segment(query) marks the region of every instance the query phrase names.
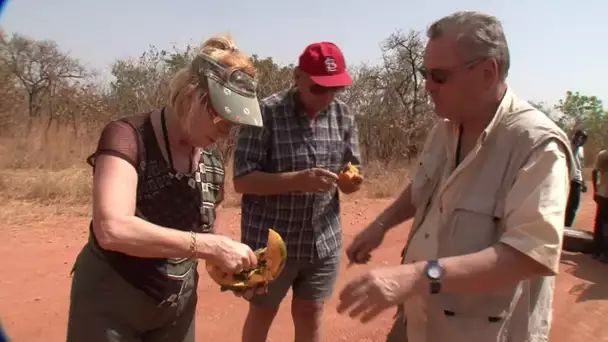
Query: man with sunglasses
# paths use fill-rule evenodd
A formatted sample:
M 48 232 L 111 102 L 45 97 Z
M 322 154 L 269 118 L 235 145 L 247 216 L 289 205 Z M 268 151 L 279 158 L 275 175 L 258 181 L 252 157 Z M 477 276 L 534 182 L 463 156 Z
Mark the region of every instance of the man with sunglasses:
M 483 342 L 516 341 L 540 342 L 548 340 L 555 279 L 558 270 L 569 181 L 569 167 L 573 162 L 567 136 L 546 116 L 525 101 L 517 97 L 506 81 L 509 65 L 509 49 L 500 23 L 496 17 L 477 12 L 458 12 L 438 20 L 429 27 L 422 72 L 439 120 L 427 137 L 413 178 L 399 197 L 353 240 L 346 253 L 353 263 L 366 263 L 371 251 L 380 245 L 386 231 L 409 219 L 414 218 L 401 265 L 372 269 L 348 283 L 340 294 L 339 313 L 346 312 L 365 323 L 389 307 L 399 306 L 398 315 L 387 341 L 432 342 Z
M 283 238 L 287 247 L 288 258 L 282 273 L 270 284 L 265 294 L 257 294 L 249 298 L 250 307 L 243 331 L 243 341 L 266 341 L 266 336 L 280 304 L 291 287 L 293 292 L 292 311 L 297 341 L 318 341 L 323 303 L 332 293 L 338 271 L 342 238 L 340 223 L 340 203 L 338 189 L 347 195 L 359 190 L 363 177 L 357 176 L 351 181 L 339 180 L 337 174 L 348 161 L 356 167 L 360 167 L 360 161 L 355 118 L 346 105 L 335 96 L 338 92 L 352 83 L 341 51 L 335 44 L 328 42 L 317 42 L 306 47 L 294 72 L 295 86 L 262 100 L 261 107 L 265 126 L 261 129 L 242 129 L 236 144 L 234 158 L 234 185 L 237 192 L 242 194 L 242 241 L 255 249 L 265 246 L 268 228 L 274 228 Z

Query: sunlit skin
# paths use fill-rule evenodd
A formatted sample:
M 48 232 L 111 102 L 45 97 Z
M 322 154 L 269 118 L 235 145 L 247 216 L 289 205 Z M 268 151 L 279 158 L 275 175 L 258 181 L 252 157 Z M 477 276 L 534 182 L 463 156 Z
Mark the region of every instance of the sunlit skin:
M 307 113 L 312 116 L 328 107 L 335 98 L 336 94 L 343 89 L 342 87 L 332 88 L 328 88 L 322 87 L 313 82 L 307 74 L 297 69 L 295 71 L 295 78 L 300 100 L 306 109 Z
M 199 156 L 195 151 L 199 148 L 204 148 L 210 146 L 219 140 L 227 139 L 234 124 L 219 117 L 216 113 L 206 95 L 200 96 L 200 91 L 196 90 L 195 95 L 189 98 L 190 104 L 188 109 L 189 113 L 178 118 L 175 114 L 175 110 L 168 105 L 165 109 L 166 122 L 170 145 L 172 150 L 172 162 L 175 168 L 182 171 L 188 171 L 188 165 L 197 165 Z M 155 128 L 157 137 L 162 143 L 163 139 L 160 124 L 160 110 L 152 114 L 153 122 L 157 123 Z
M 344 87 L 329 88 L 320 86 L 310 79 L 310 76 L 296 68 L 294 73 L 299 99 L 304 107 L 307 114 L 311 117 L 313 117 L 323 110 L 328 107 L 335 98 L 338 93 L 344 89 Z M 350 179 L 342 179 L 338 181 L 338 185 L 342 192 L 349 194 L 358 191 L 363 181 L 363 176 L 359 174 Z
M 203 200 L 216 204 L 222 199 L 224 184 L 213 182 L 219 192 L 209 193 L 200 176 L 208 175 L 199 162 L 204 154 L 200 151 L 229 136 L 233 125 L 228 120 L 234 118 L 239 124 L 239 119 L 227 113 L 225 121 L 219 117 L 211 101 L 208 88 L 217 87 L 220 101 L 226 98 L 220 92 L 242 85 L 247 92 L 248 102 L 236 96 L 230 99 L 219 109 L 247 102 L 241 109 L 255 108 L 255 82 L 241 74 L 234 78 L 226 71 L 240 69 L 255 79 L 255 70 L 249 57 L 238 51 L 229 37 L 218 36 L 204 42 L 200 52 L 191 65 L 177 71 L 169 83 L 167 103 L 161 109 L 128 118 L 123 122 L 109 124 L 102 135 L 103 149 L 99 148 L 93 156 L 94 166 L 91 230 L 100 248 L 113 253 L 121 253 L 128 257 L 188 260 L 194 259 L 212 263 L 224 273 L 240 273 L 257 267 L 257 257 L 249 246 L 222 234 L 209 234 L 198 228 L 209 216 L 199 210 Z M 151 298 L 143 291 L 142 296 L 110 308 L 102 303 L 102 310 L 89 310 L 87 317 L 97 322 L 78 327 L 82 320 L 74 321 L 74 317 L 81 317 L 82 310 L 88 311 L 90 299 L 72 297 L 68 340 L 87 340 L 91 335 L 90 328 L 112 331 L 114 337 L 126 336 L 132 339 L 153 339 L 190 340 L 195 337 L 192 316 L 196 306 L 196 297 L 188 295 L 178 289 L 166 288 L 167 292 L 158 295 L 171 295 L 164 303 L 175 300 L 183 310 L 172 310 L 169 306 L 159 305 L 156 312 L 150 312 L 148 319 L 140 317 L 138 321 L 122 321 L 117 325 L 107 320 L 106 314 L 117 317 L 134 308 L 149 307 Z M 139 195 L 141 183 L 163 179 L 153 190 L 162 195 L 147 200 L 161 200 L 177 191 L 190 193 L 174 200 L 184 200 L 180 215 L 193 216 L 181 227 L 162 219 L 163 212 L 174 208 L 158 206 L 154 215 L 141 215 Z M 216 175 L 222 171 L 221 156 L 213 156 L 211 161 L 215 169 L 210 173 Z M 82 263 L 82 268 L 95 277 L 99 270 Z M 117 287 L 110 292 L 132 291 L 126 283 Z M 147 165 L 155 174 L 142 174 L 140 167 Z M 165 323 L 148 320 L 160 315 L 165 317 Z M 188 272 L 180 280 L 185 284 L 190 283 Z M 182 184 L 171 184 L 171 177 L 183 180 Z M 153 332 L 144 332 L 146 326 L 155 325 Z M 104 266 L 107 274 L 114 267 L 111 263 Z M 257 110 L 252 123 L 260 122 Z M 73 316 L 75 304 L 78 314 Z M 100 291 L 100 296 L 111 294 Z M 151 279 L 157 283 L 164 279 Z
M 234 123 L 223 119 L 218 115 L 207 95 L 200 95 L 200 91 L 197 91 L 195 96 L 190 96 L 190 112 L 178 121 L 171 108 L 167 107 L 165 112 L 168 113 L 167 122 L 170 138 L 173 144 L 175 140 L 176 148 L 183 152 L 191 151 L 193 147 L 203 148 L 211 145 L 220 140 L 228 138 L 232 129 L 236 126 Z M 258 287 L 241 293 L 234 291 L 235 296 L 245 296 L 249 297 L 256 293 L 265 293 L 266 287 Z M 172 138 L 171 127 L 175 133 Z M 190 118 L 190 122 L 186 122 L 186 118 Z
M 295 341 L 316 342 L 320 340 L 320 331 L 324 302 L 315 300 L 302 299 L 293 297 L 291 308 L 295 331 Z M 296 68 L 294 72 L 294 78 L 297 89 L 297 97 L 307 115 L 314 121 L 315 116 L 329 106 L 343 87 L 327 88 L 316 84 L 309 75 Z M 265 341 L 272 322 L 277 313 L 278 307 L 251 306 L 243 329 L 242 342 L 252 342 Z M 329 171 L 334 177 L 316 176 L 330 181 L 333 187 L 335 178 L 337 185 L 343 193 L 349 194 L 359 190 L 363 179 L 362 175 L 357 175 L 350 179 L 338 180 L 338 176 Z M 244 296 L 250 296 L 249 292 Z
M 492 58 L 475 59 L 467 58 L 461 54 L 454 36 L 430 39 L 425 52 L 424 65 L 420 72 L 426 79 L 426 90 L 432 98 L 438 116 L 458 125 L 462 128 L 458 143 L 461 162 L 476 144 L 481 133 L 494 116 L 507 88 L 496 60 Z M 553 276 L 557 272 L 505 243 L 499 243 L 473 253 L 440 257 L 444 272 L 441 282 L 441 291 L 446 294 L 479 293 L 493 293 L 532 277 Z M 418 261 L 394 266 L 373 269 L 350 281 L 340 293 L 337 311 L 358 319 L 365 323 L 375 318 L 382 312 L 413 297 L 429 295 L 429 283 L 425 271 L 426 261 Z M 351 262 L 360 263 L 367 262 L 372 251 L 380 246 L 388 230 L 414 217 L 417 209 L 412 199 L 412 184 L 410 183 L 398 198 L 375 220 L 358 235 L 347 249 L 347 254 Z M 560 191 L 565 190 L 565 183 L 560 183 L 568 176 L 563 158 L 562 173 L 556 176 L 553 169 L 544 169 L 546 186 L 539 185 L 537 189 L 561 186 Z M 523 227 L 551 222 L 537 218 L 544 214 L 540 211 L 529 216 L 521 215 L 523 221 L 513 220 Z M 523 197 L 542 198 L 541 193 L 529 194 L 523 193 Z M 546 232 L 556 240 L 557 231 Z M 545 175 L 551 172 L 555 177 L 555 181 Z M 521 172 L 518 182 L 527 175 Z M 530 183 L 538 183 L 537 179 L 531 178 Z M 443 308 L 437 308 L 440 315 Z
M 191 103 L 189 113 L 183 117 L 180 123 L 180 139 L 182 143 L 187 142 L 190 146 L 205 147 L 211 145 L 217 141 L 228 137 L 231 129 L 234 125 L 218 116 L 207 96 L 196 96 L 191 98 Z M 189 117 L 191 122 L 185 122 Z M 174 113 L 170 109 L 169 113 Z
M 425 84 L 425 89 L 432 98 L 437 116 L 466 125 L 470 123 L 479 122 L 479 113 L 493 113 L 492 106 L 497 105 L 496 99 L 500 97 L 505 88 L 499 85 L 502 81 L 499 75 L 499 67 L 494 59 L 471 59 L 460 53 L 455 37 L 445 36 L 428 41 L 425 51 L 423 63 L 429 74 L 434 70 L 440 74 L 447 76 L 444 84 L 435 83 L 431 77 L 427 77 Z

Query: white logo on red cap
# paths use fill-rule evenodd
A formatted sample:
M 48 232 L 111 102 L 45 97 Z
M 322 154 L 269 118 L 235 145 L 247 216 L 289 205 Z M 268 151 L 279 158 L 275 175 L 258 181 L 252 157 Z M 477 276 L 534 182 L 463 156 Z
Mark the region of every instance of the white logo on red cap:
M 328 57 L 324 61 L 326 72 L 331 73 L 336 72 L 337 70 L 337 64 L 334 58 Z

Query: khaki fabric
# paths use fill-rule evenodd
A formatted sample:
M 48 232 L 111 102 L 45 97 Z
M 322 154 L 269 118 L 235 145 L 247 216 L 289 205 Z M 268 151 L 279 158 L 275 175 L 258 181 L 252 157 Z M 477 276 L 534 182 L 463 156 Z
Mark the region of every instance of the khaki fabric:
M 390 330 L 385 341 L 388 342 L 409 342 L 406 329 L 406 326 L 402 312 L 399 312 L 396 316 L 393 325 Z
M 550 119 L 508 90 L 495 116 L 478 140 L 475 147 L 454 170 L 458 130 L 458 126 L 446 120 L 440 121 L 431 132 L 424 147 L 412 184 L 412 200 L 417 210 L 403 258 L 404 263 L 478 252 L 497 243 L 505 243 L 527 255 L 556 273 L 559 262 L 566 202 L 570 178 L 569 167 L 574 162 L 567 137 Z M 493 294 L 442 294 L 413 298 L 402 304 L 401 311 L 407 323 L 407 334 L 410 342 L 436 342 L 546 341 L 549 332 L 554 284 L 554 277 L 539 277 Z
M 598 180 L 597 195 L 603 197 L 608 198 L 608 150 L 603 150 L 598 153 L 596 159 L 595 168 L 598 172 L 599 179 Z

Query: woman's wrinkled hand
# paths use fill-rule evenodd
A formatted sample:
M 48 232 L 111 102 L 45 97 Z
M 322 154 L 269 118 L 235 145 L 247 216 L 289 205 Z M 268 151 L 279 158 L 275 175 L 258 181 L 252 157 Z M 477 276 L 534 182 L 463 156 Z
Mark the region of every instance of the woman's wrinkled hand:
M 227 237 L 219 235 L 216 235 L 210 258 L 212 262 L 224 272 L 235 274 L 250 270 L 257 267 L 257 257 L 251 248 L 245 244 L 233 240 Z

